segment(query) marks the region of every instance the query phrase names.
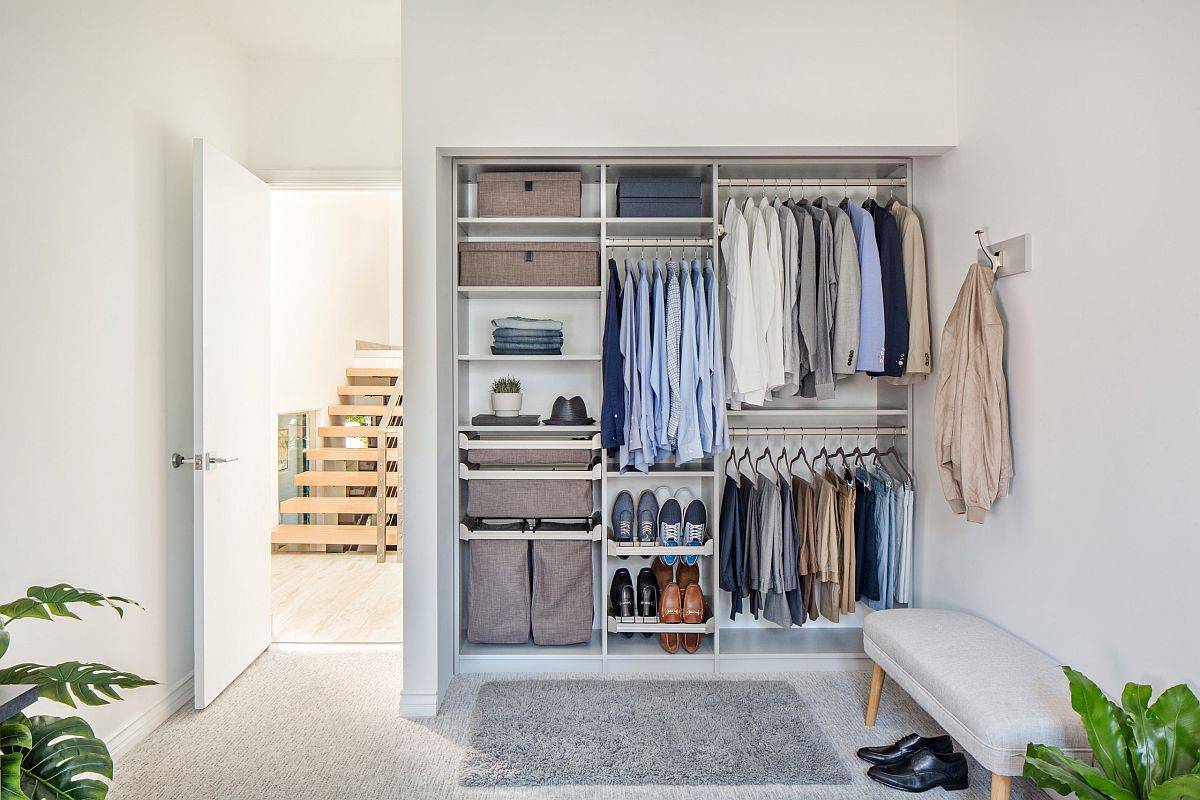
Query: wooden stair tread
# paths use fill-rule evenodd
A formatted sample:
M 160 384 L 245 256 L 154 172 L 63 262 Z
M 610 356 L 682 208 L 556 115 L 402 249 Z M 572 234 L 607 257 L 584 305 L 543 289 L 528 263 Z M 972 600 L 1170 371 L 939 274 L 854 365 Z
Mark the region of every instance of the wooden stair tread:
M 364 487 L 377 486 L 378 477 L 375 471 L 306 471 L 294 476 L 294 486 L 345 486 Z M 386 476 L 388 486 L 396 486 L 400 485 L 401 476 L 395 472 L 388 472 Z
M 402 378 L 402 368 L 376 367 L 352 367 L 346 369 L 346 378 L 352 378 L 359 377 Z
M 378 461 L 378 451 L 375 447 L 365 448 L 316 447 L 305 450 L 306 457 L 311 461 Z M 402 459 L 403 447 L 389 447 L 386 456 L 389 461 L 396 461 Z
M 378 438 L 378 426 L 351 426 L 319 426 L 317 432 L 319 437 L 330 438 Z M 403 432 L 401 428 L 388 433 L 388 437 L 403 439 Z
M 379 417 L 383 416 L 386 410 L 385 405 L 381 404 L 377 405 L 329 405 L 328 410 L 329 416 L 360 416 Z M 403 405 L 398 405 L 393 413 L 398 416 L 403 414 Z
M 271 531 L 271 544 L 377 544 L 377 527 L 373 525 L 319 525 L 281 524 L 273 527 Z M 386 531 L 386 540 L 388 545 L 396 545 L 399 537 L 402 533 L 402 526 L 387 526 Z
M 363 514 L 374 514 L 377 510 L 377 499 L 373 497 L 293 497 L 280 502 L 280 513 L 296 513 Z M 401 498 L 387 498 L 387 513 L 397 513 L 402 506 Z
M 373 396 L 390 397 L 395 390 L 394 386 L 347 385 L 346 385 L 342 385 L 338 387 L 337 394 L 340 396 Z

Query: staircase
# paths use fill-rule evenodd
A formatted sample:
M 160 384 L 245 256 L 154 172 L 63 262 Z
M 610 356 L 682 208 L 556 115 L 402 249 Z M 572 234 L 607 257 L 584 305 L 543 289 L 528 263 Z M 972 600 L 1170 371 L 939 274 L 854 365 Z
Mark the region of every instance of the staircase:
M 305 515 L 302 524 L 278 524 L 271 530 L 271 544 L 322 545 L 376 545 L 377 560 L 385 561 L 387 546 L 395 547 L 399 561 L 403 559 L 403 534 L 401 486 L 403 445 L 402 363 L 400 350 L 359 342 L 353 366 L 346 370 L 346 382 L 336 388 L 339 402 L 328 407 L 329 424 L 317 426 L 318 445 L 305 450 L 308 469 L 293 478 L 302 495 L 281 501 L 279 513 Z M 366 417 L 369 424 L 355 424 L 346 417 Z

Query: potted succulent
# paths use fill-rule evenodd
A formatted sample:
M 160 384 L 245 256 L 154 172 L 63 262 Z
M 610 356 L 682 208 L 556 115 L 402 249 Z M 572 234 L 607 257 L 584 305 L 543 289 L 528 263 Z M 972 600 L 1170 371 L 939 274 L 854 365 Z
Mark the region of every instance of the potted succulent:
M 491 406 L 495 415 L 501 417 L 514 417 L 519 414 L 523 400 L 521 381 L 515 377 L 509 376 L 496 379 L 491 385 Z

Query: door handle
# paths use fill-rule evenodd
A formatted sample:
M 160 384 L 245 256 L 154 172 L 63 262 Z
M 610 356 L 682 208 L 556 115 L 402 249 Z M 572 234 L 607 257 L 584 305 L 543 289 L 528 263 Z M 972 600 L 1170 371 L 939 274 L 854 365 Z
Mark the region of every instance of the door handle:
M 202 454 L 198 454 L 191 456 L 186 456 L 180 453 L 176 452 L 171 455 L 170 463 L 172 467 L 177 469 L 185 463 L 191 463 L 194 470 L 199 471 L 211 469 L 213 465 L 238 461 L 238 457 L 226 458 L 219 457 L 207 452 Z
M 238 457 L 224 458 L 215 456 L 210 453 L 205 454 L 207 462 L 210 466 L 214 464 L 227 463 L 238 461 Z

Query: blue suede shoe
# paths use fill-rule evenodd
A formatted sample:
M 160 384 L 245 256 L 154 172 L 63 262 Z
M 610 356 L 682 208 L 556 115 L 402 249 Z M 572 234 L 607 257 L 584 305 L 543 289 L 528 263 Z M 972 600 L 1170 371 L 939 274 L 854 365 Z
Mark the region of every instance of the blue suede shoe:
M 686 508 L 683 518 L 683 545 L 688 546 L 702 546 L 705 542 L 707 527 L 707 514 L 705 504 L 700 499 L 693 499 Z M 684 564 L 693 565 L 697 563 L 698 555 L 685 555 Z
M 682 512 L 678 501 L 672 497 L 663 504 L 659 513 L 658 524 L 659 533 L 658 537 L 660 545 L 666 547 L 676 547 L 680 545 L 681 541 L 683 523 Z M 677 555 L 661 555 L 660 559 L 665 565 L 672 566 L 676 563 Z
M 634 504 L 632 496 L 629 491 L 621 491 L 617 496 L 613 505 L 612 518 L 613 539 L 620 545 L 633 545 Z
M 654 546 L 656 538 L 656 529 L 660 508 L 658 500 L 653 490 L 647 489 L 640 493 L 637 508 L 636 544 L 640 546 Z

